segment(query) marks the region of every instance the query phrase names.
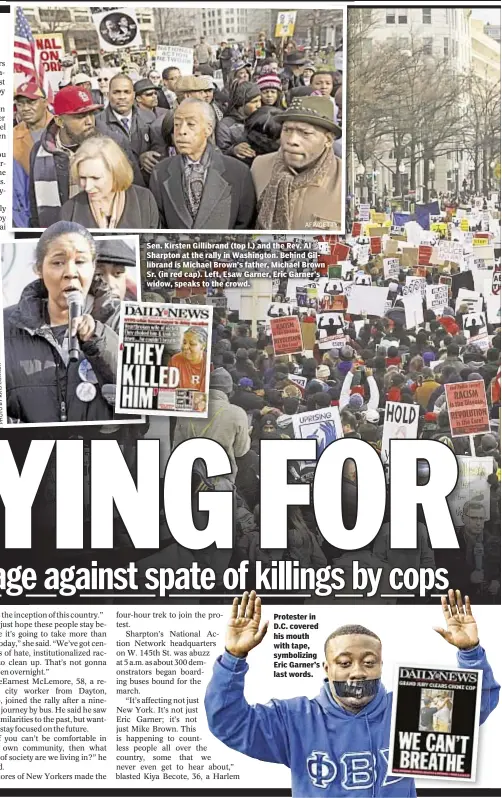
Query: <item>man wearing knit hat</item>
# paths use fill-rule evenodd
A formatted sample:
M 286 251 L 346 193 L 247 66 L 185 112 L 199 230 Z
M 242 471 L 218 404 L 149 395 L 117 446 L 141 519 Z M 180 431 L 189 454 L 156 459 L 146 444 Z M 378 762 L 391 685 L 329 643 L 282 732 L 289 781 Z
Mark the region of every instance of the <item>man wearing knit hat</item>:
M 237 472 L 236 458 L 244 456 L 250 448 L 250 440 L 247 414 L 242 408 L 229 402 L 229 397 L 233 391 L 233 383 L 231 375 L 223 368 L 216 368 L 210 374 L 208 417 L 204 419 L 186 419 L 181 417 L 177 419 L 173 442 L 173 448 L 183 441 L 197 437 L 206 437 L 219 443 L 224 448 L 228 455 L 232 466 L 232 475 L 228 477 L 234 482 Z
M 342 161 L 333 153 L 333 140 L 341 135 L 341 129 L 335 124 L 333 104 L 328 97 L 295 97 L 290 107 L 277 118 L 282 124 L 280 151 L 255 158 L 251 170 L 259 204 L 257 229 L 274 230 L 308 230 L 339 231 L 341 227 L 342 209 Z

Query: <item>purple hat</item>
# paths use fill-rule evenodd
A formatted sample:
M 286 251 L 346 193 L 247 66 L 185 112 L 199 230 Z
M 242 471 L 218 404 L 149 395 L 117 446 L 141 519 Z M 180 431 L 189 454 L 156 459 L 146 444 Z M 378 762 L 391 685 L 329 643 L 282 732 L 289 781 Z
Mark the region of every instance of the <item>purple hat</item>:
M 432 352 L 427 351 L 423 353 L 422 357 L 424 361 L 424 363 L 429 363 L 435 360 L 436 359 L 436 355 Z
M 349 402 L 349 406 L 354 409 L 357 410 L 361 408 L 364 403 L 364 399 L 363 398 L 360 394 L 356 393 L 350 396 Z
M 253 386 L 253 381 L 251 378 L 247 377 L 242 377 L 239 381 L 239 383 L 238 383 L 240 387 L 248 388 L 252 388 Z

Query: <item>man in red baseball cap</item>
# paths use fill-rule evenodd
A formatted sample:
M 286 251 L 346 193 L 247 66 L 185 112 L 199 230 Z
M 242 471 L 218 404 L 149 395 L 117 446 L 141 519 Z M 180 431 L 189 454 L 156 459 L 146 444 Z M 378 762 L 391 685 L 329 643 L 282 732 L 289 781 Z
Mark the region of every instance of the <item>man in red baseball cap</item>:
M 13 150 L 14 158 L 22 167 L 27 175 L 29 172 L 30 153 L 34 145 L 41 137 L 42 133 L 52 118 L 47 106 L 47 101 L 45 93 L 34 80 L 20 84 L 14 92 L 14 98 L 18 117 L 21 121 L 14 127 L 13 136 Z
M 31 154 L 30 167 L 30 221 L 32 227 L 47 227 L 59 220 L 62 205 L 79 191 L 78 185 L 72 185 L 70 181 L 69 159 L 83 141 L 96 133 L 95 122 L 95 113 L 103 108 L 94 102 L 90 92 L 79 86 L 68 85 L 56 94 L 54 101 L 54 119 L 49 123 L 40 140 L 34 147 Z

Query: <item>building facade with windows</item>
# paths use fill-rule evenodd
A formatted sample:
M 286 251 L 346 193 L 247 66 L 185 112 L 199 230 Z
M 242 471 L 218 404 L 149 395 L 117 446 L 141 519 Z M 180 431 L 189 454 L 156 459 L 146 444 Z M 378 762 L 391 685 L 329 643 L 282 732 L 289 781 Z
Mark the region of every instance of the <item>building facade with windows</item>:
M 423 55 L 442 60 L 447 58 L 453 73 L 468 74 L 472 67 L 471 9 L 438 7 L 389 7 L 360 10 L 366 17 L 367 31 L 361 45 L 364 56 L 368 57 L 382 43 L 395 39 L 399 51 L 412 57 L 412 48 L 419 48 Z M 452 147 L 451 153 L 439 156 L 429 163 L 428 189 L 438 192 L 455 191 L 469 175 L 469 165 L 467 156 L 463 154 L 460 141 L 457 148 Z M 396 159 L 391 141 L 378 163 L 365 164 L 367 179 L 372 181 L 374 194 L 393 196 L 396 179 Z M 409 153 L 406 149 L 400 169 L 400 186 L 404 197 L 408 193 L 409 181 Z M 416 184 L 416 194 L 409 199 L 421 201 L 423 197 L 423 161 L 417 163 Z

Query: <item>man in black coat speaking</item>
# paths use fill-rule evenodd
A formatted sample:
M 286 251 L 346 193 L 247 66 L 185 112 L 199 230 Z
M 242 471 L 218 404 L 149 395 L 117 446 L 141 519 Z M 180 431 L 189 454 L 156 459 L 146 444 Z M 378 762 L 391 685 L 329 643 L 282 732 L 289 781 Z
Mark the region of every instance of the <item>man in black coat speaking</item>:
M 149 186 L 158 204 L 161 216 L 161 225 L 169 229 L 211 229 L 215 230 L 252 229 L 255 218 L 256 198 L 249 168 L 234 158 L 225 156 L 215 149 L 209 140 L 213 131 L 214 119 L 210 106 L 202 100 L 189 98 L 182 101 L 175 111 L 174 120 L 173 140 L 178 154 L 164 160 L 153 169 Z

